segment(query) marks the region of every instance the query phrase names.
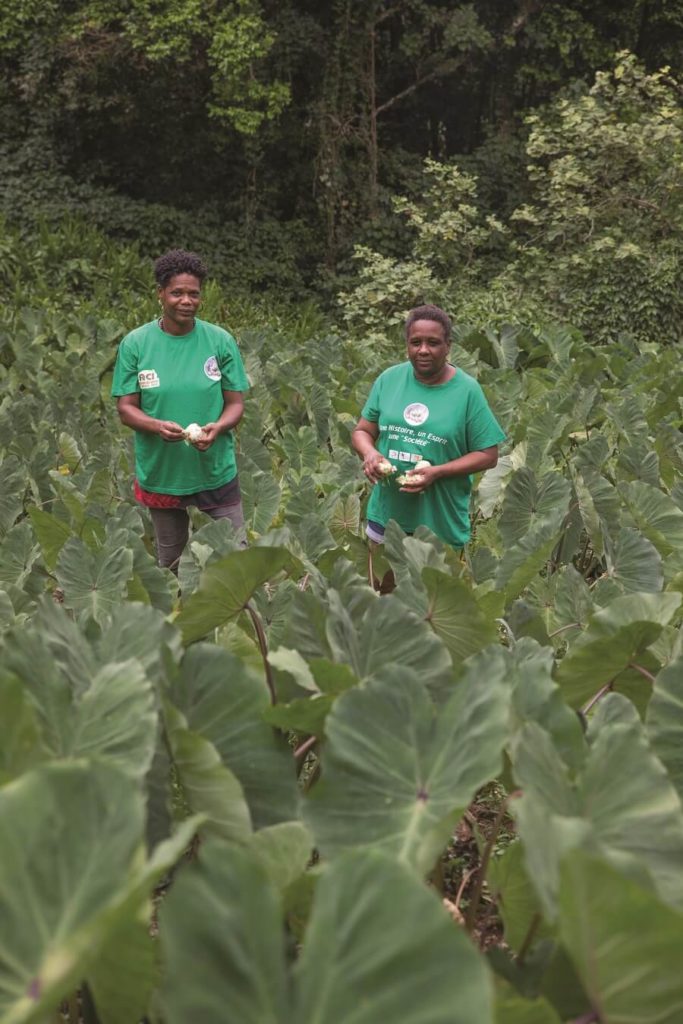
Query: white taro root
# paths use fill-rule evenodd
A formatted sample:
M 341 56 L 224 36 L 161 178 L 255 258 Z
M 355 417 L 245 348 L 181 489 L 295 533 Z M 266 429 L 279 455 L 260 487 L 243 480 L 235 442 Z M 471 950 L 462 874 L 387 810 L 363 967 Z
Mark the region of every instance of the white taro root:
M 396 478 L 397 482 L 400 486 L 413 485 L 422 483 L 424 478 L 420 471 L 430 466 L 430 462 L 426 460 L 420 460 L 406 473 Z
M 187 443 L 193 444 L 203 439 L 204 437 L 204 432 L 201 426 L 196 423 L 191 423 L 184 431 L 184 436 Z
M 414 465 L 414 470 L 419 471 L 430 467 L 431 463 L 427 460 L 420 460 Z
M 384 458 L 378 462 L 377 466 L 377 470 L 382 476 L 387 477 L 391 475 L 396 472 L 396 467 L 388 460 Z

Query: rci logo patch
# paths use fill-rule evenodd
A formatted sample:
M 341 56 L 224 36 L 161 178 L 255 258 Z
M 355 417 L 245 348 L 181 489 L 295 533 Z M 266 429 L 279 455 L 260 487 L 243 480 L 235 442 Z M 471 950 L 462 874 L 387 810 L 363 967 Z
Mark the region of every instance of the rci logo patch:
M 160 380 L 156 371 L 152 369 L 150 370 L 143 370 L 138 373 L 138 384 L 141 389 L 156 388 L 160 386 Z
M 207 377 L 212 380 L 221 380 L 221 372 L 217 360 L 215 356 L 211 356 L 206 361 L 204 365 L 204 372 Z
M 427 406 L 421 403 L 412 403 L 405 408 L 403 414 L 405 422 L 413 426 L 418 426 L 424 423 L 428 418 L 429 414 L 429 410 Z

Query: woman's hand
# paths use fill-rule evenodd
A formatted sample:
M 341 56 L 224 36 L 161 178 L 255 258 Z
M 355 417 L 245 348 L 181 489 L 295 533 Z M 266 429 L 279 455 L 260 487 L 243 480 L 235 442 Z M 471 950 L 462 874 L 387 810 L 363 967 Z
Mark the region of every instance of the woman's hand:
M 418 470 L 413 469 L 408 472 L 415 474 L 415 481 L 400 487 L 400 491 L 405 493 L 418 494 L 423 492 L 439 478 L 440 474 L 438 467 L 430 465 Z
M 373 484 L 386 478 L 379 470 L 379 464 L 385 460 L 385 457 L 378 452 L 374 447 L 364 455 L 363 462 L 363 470 L 366 476 Z
M 169 442 L 177 442 L 184 440 L 184 430 L 179 424 L 173 421 L 159 421 L 159 426 L 158 433 L 163 440 Z
M 194 447 L 201 451 L 207 450 L 214 442 L 221 432 L 220 424 L 213 422 L 202 426 L 203 435 L 202 438 L 194 443 Z

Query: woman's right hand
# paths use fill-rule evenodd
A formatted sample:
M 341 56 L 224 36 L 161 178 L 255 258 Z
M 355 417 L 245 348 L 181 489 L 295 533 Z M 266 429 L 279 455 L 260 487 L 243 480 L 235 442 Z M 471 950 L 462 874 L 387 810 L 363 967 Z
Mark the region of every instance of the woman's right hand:
M 171 421 L 159 421 L 159 434 L 164 441 L 171 442 L 177 442 L 184 440 L 184 430 L 178 423 Z
M 373 448 L 365 454 L 363 461 L 363 470 L 367 478 L 373 483 L 377 483 L 384 478 L 378 467 L 380 462 L 384 461 L 384 456 L 380 454 L 377 450 Z

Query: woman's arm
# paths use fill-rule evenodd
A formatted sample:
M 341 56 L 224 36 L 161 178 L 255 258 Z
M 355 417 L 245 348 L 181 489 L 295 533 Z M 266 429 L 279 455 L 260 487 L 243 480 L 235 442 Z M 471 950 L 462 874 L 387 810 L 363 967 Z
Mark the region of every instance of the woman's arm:
M 471 452 L 446 463 L 427 467 L 418 471 L 421 477 L 420 482 L 404 486 L 400 490 L 412 493 L 419 493 L 425 490 L 437 480 L 450 477 L 465 476 L 495 467 L 498 460 L 498 446 L 494 445 L 485 449 Z
M 140 396 L 137 392 L 117 397 L 117 409 L 121 422 L 134 430 L 157 434 L 165 441 L 174 442 L 183 440 L 184 436 L 183 428 L 178 424 L 172 421 L 165 421 L 154 418 L 143 412 L 140 407 Z
M 203 451 L 209 448 L 220 434 L 226 433 L 234 428 L 242 418 L 244 410 L 244 400 L 243 393 L 239 391 L 227 391 L 223 390 L 224 406 L 221 414 L 217 421 L 206 424 L 202 428 L 205 436 L 199 441 L 195 442 L 195 446 L 198 450 Z
M 371 482 L 376 483 L 385 478 L 378 470 L 378 463 L 382 461 L 384 457 L 377 451 L 375 444 L 379 434 L 378 424 L 365 419 L 361 417 L 353 431 L 351 437 L 352 446 L 363 460 L 363 471 Z

